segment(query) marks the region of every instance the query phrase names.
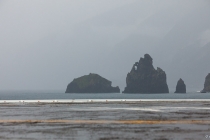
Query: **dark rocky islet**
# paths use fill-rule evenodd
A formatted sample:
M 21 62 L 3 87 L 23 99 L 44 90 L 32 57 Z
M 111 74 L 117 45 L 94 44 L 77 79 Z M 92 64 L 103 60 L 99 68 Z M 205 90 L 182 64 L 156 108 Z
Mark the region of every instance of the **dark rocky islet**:
M 148 54 L 146 54 L 145 53 L 144 58 L 140 58 L 139 62 L 136 62 L 133 66 L 130 72 L 130 73 L 127 74 L 126 83 L 127 85 L 124 90 L 123 93 L 169 93 L 168 84 L 167 86 L 166 77 L 166 73 L 160 68 L 154 69 L 153 65 L 153 61 L 152 57 Z
M 156 70 L 153 66 L 153 61 L 152 57 L 148 54 L 144 54 L 144 58 L 140 58 L 139 62 L 136 62 L 133 66 L 131 70 L 127 75 L 126 80 L 126 86 L 123 92 L 124 93 L 169 93 L 169 89 L 167 83 L 166 73 L 160 68 L 158 66 Z M 111 86 L 112 82 L 104 78 L 97 74 L 95 74 L 89 73 L 91 74 L 87 75 L 75 79 L 70 83 L 68 85 L 66 91 L 66 93 L 120 93 L 120 90 L 118 86 L 117 87 L 113 87 Z M 176 91 L 173 93 L 186 93 L 186 85 L 182 79 L 180 78 L 177 83 L 176 87 Z M 210 73 L 206 76 L 203 90 L 199 91 L 202 93 L 210 92 Z
M 183 80 L 180 78 L 177 83 L 176 88 L 175 94 L 176 93 L 186 93 L 186 86 Z
M 97 74 L 93 74 L 91 73 L 88 75 L 86 75 L 75 79 L 67 86 L 66 93 L 119 93 L 120 91 L 119 87 L 112 87 L 111 85 L 111 81 L 108 80 L 104 78 Z
M 204 88 L 202 91 L 203 92 L 210 92 L 210 72 L 206 77 L 205 79 Z

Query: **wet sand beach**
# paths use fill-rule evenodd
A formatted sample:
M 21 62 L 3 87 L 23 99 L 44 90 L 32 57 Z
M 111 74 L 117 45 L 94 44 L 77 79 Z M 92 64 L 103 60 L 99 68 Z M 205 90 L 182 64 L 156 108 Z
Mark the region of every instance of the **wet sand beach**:
M 0 105 L 0 139 L 67 139 L 98 140 L 122 140 L 126 139 L 141 140 L 149 139 L 158 140 L 165 140 L 170 139 L 179 140 L 183 139 L 187 140 L 210 139 L 210 101 L 130 101 L 96 102 L 90 100 L 89 102 L 73 102 L 69 103 L 55 101 L 51 103 L 39 102 L 14 102 L 16 103 L 2 102 Z

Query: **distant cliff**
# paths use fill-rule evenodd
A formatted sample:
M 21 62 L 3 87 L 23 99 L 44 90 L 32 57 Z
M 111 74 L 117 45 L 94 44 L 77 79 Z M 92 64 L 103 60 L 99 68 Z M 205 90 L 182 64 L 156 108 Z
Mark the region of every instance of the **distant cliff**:
M 177 83 L 176 89 L 175 93 L 186 93 L 186 86 L 183 80 L 182 81 L 181 77 Z
M 124 90 L 123 93 L 169 93 L 168 84 L 167 86 L 166 77 L 166 73 L 160 68 L 154 69 L 153 64 L 153 60 L 149 54 L 145 54 L 144 57 L 145 58 L 140 58 L 139 62 L 136 62 L 133 66 L 131 71 L 127 74 L 126 83 L 127 85 Z
M 88 74 L 90 75 L 86 75 L 73 80 L 67 87 L 66 92 L 67 93 L 119 93 L 120 91 L 119 87 L 112 87 L 111 85 L 111 81 L 108 80 L 104 78 L 97 74 Z
M 205 80 L 204 87 L 203 91 L 206 92 L 210 92 L 210 73 L 206 76 Z

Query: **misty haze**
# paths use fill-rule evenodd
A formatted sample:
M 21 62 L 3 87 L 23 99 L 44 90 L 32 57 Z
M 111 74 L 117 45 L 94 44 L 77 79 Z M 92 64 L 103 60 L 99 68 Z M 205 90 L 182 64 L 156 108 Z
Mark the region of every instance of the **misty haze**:
M 67 84 L 75 78 L 91 73 L 96 73 L 109 79 L 114 86 L 119 86 L 122 92 L 126 85 L 126 75 L 131 69 L 132 65 L 147 53 L 152 56 L 154 67 L 160 67 L 167 73 L 167 81 L 169 88 L 174 89 L 179 78 L 184 80 L 188 88 L 199 89 L 203 88 L 205 76 L 209 73 L 210 47 L 210 1 L 204 0 L 147 0 L 89 0 L 71 0 L 31 1 L 21 0 L 15 1 L 9 0 L 0 0 L 0 14 L 1 18 L 0 35 L 0 60 L 1 74 L 0 89 L 5 90 L 65 90 Z
M 29 139 L 38 140 L 47 139 L 98 140 L 191 140 L 210 139 L 210 63 L 210 0 L 205 0 L 0 0 L 0 139 Z

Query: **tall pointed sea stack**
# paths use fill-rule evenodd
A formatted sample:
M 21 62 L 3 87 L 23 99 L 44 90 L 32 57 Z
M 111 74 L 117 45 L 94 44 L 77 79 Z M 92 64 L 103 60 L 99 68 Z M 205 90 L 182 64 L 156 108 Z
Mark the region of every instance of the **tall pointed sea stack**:
M 176 89 L 175 93 L 186 93 L 186 86 L 183 80 L 182 81 L 181 77 L 177 83 Z
M 167 86 L 166 77 L 166 73 L 160 68 L 154 69 L 153 64 L 153 60 L 149 54 L 145 54 L 144 57 L 145 58 L 140 58 L 139 62 L 136 62 L 133 66 L 131 71 L 127 75 L 126 82 L 127 86 L 123 92 L 124 93 L 169 93 L 168 84 Z
M 210 72 L 206 77 L 205 79 L 204 88 L 202 91 L 205 92 L 210 92 Z
M 116 87 L 112 87 L 111 85 L 111 81 L 108 80 L 104 78 L 97 74 L 91 74 L 91 73 L 88 75 L 86 75 L 75 79 L 67 86 L 66 93 L 120 93 L 120 90 L 118 86 Z

